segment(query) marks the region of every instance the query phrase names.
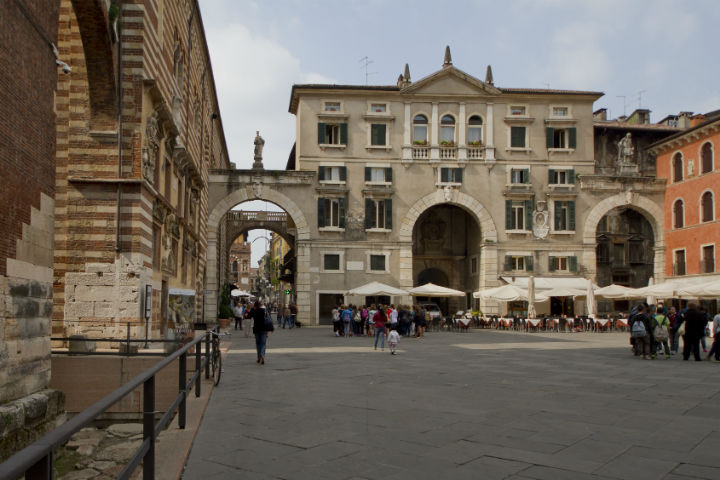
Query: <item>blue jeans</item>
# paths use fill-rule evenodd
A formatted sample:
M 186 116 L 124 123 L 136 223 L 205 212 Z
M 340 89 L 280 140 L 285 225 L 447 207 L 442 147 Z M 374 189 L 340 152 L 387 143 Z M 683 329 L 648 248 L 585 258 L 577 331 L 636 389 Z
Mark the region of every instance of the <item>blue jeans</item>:
M 255 336 L 256 342 L 257 358 L 259 359 L 265 355 L 267 340 L 267 332 L 263 332 L 261 333 L 256 333 Z
M 384 348 L 385 340 L 385 327 L 378 327 L 376 326 L 374 332 L 375 330 L 375 338 L 374 347 L 377 348 L 378 340 L 380 337 L 381 341 L 381 348 Z

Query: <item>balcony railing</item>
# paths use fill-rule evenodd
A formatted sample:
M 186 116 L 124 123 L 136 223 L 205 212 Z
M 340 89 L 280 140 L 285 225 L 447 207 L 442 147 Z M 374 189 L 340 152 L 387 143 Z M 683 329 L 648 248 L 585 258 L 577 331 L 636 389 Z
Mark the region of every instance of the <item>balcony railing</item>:
M 412 155 L 413 159 L 424 160 L 429 159 L 429 147 L 425 145 L 422 146 L 414 145 L 412 149 Z
M 457 148 L 453 146 L 441 146 L 439 150 L 439 156 L 441 160 L 454 160 L 457 156 Z
M 470 160 L 479 160 L 483 159 L 484 153 L 484 147 L 480 146 L 468 146 L 467 151 L 467 158 Z

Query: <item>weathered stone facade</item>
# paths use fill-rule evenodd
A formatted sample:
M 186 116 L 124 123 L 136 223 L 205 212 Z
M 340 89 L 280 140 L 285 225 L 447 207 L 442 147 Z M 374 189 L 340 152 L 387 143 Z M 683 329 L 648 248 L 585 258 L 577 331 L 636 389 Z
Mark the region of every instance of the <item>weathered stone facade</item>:
M 124 337 L 129 324 L 132 338 L 143 338 L 149 322 L 149 337 L 164 337 L 175 327 L 167 301 L 170 291 L 195 292 L 196 303 L 200 306 L 206 250 L 207 168 L 228 167 L 227 152 L 219 115 L 212 70 L 197 2 L 152 1 L 146 2 L 98 2 L 97 12 L 79 12 L 70 0 L 60 1 L 60 28 L 58 48 L 74 72 L 60 81 L 57 98 L 57 178 L 53 331 L 59 338 L 79 333 Z M 92 15 L 91 27 L 99 32 L 95 42 L 82 38 L 84 19 Z M 144 316 L 146 301 L 151 301 L 150 319 Z M 122 78 L 122 89 L 115 88 L 115 79 Z M 148 299 L 145 294 L 148 284 L 153 292 Z
M 47 388 L 50 380 L 50 322 L 52 306 L 52 289 L 55 145 L 54 134 L 54 100 L 58 71 L 53 45 L 57 40 L 57 2 L 44 0 L 35 2 L 0 2 L 0 66 L 0 169 L 4 181 L 0 192 L 0 228 L 3 233 L 0 237 L 0 406 L 0 461 L 54 427 L 63 416 L 63 394 Z

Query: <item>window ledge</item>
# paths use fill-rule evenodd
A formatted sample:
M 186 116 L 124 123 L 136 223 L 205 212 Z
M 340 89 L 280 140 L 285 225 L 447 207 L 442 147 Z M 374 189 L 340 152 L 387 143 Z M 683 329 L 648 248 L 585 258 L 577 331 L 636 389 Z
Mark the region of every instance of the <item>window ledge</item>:
M 339 269 L 337 270 L 326 270 L 322 269 L 321 271 L 320 269 L 320 273 L 327 273 L 334 274 L 345 273 L 344 271 Z
M 532 232 L 528 230 L 505 230 L 505 233 L 508 234 L 529 234 Z
M 319 180 L 320 185 L 346 185 L 346 181 L 338 180 Z
M 534 121 L 535 119 L 534 117 L 524 116 L 519 115 L 515 116 L 506 116 L 504 117 L 504 121 L 508 123 L 530 123 Z
M 345 228 L 335 227 L 331 227 L 325 226 L 327 227 L 320 227 L 317 229 L 321 232 L 337 232 L 341 233 L 345 231 Z
M 392 182 L 382 181 L 384 182 L 376 181 L 367 181 L 364 183 L 368 186 L 383 187 L 388 187 L 392 186 Z
M 531 190 L 532 188 L 532 184 L 530 183 L 509 183 L 511 184 L 506 184 L 506 188 L 510 189 L 511 190 Z
M 505 151 L 510 152 L 517 152 L 530 153 L 532 150 L 530 148 L 524 147 L 507 147 L 506 146 Z
M 380 150 L 388 152 L 392 150 L 392 146 L 388 145 L 366 145 L 365 148 L 369 151 L 376 150 L 380 151 Z
M 551 231 L 550 234 L 555 235 L 573 235 L 577 232 L 574 230 L 571 231 L 569 230 L 565 231 Z
M 348 114 L 341 112 L 322 112 L 317 114 L 318 119 L 331 120 L 347 119 L 349 116 Z
M 318 147 L 323 150 L 330 149 L 345 150 L 347 146 L 346 144 L 319 144 Z
M 364 113 L 364 119 L 371 121 L 394 121 L 396 116 L 388 113 Z
M 549 117 L 545 119 L 545 124 L 575 124 L 577 123 L 577 119 L 570 117 Z
M 551 153 L 563 153 L 570 154 L 576 151 L 575 150 L 574 148 L 548 148 L 548 152 Z
M 462 185 L 462 183 L 449 182 L 436 182 L 436 187 L 438 187 L 442 188 L 447 186 L 448 187 L 461 187 Z
M 381 228 L 368 228 L 370 229 L 365 229 L 366 232 L 371 233 L 391 233 L 392 231 L 391 229 Z

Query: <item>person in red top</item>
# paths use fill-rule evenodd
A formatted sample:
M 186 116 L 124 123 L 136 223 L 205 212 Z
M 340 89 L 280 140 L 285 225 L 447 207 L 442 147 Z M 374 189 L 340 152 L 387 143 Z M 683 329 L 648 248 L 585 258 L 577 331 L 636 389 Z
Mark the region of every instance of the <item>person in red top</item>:
M 383 307 L 379 307 L 377 311 L 373 316 L 375 337 L 374 348 L 376 351 L 377 349 L 378 340 L 381 339 L 381 349 L 384 350 L 385 338 L 386 331 L 385 330 L 385 324 L 387 321 L 387 316 Z

